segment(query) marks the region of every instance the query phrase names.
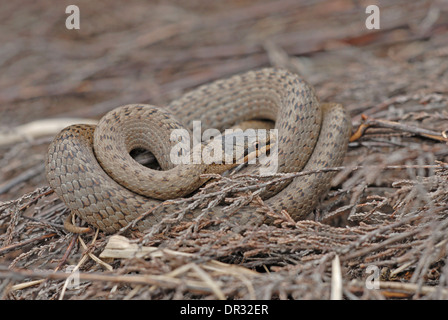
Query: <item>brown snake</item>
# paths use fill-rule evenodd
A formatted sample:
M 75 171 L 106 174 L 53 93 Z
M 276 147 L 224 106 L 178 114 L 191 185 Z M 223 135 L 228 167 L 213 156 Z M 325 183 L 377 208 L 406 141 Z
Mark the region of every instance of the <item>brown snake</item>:
M 312 88 L 298 76 L 285 70 L 269 68 L 249 72 L 201 86 L 169 104 L 161 113 L 155 107 L 146 105 L 131 105 L 118 108 L 112 111 L 101 120 L 98 126 L 110 125 L 104 129 L 89 125 L 75 125 L 62 130 L 55 138 L 49 147 L 46 164 L 46 175 L 50 185 L 71 211 L 90 224 L 109 233 L 115 232 L 148 211 L 152 212 L 136 225 L 139 230 L 146 230 L 162 220 L 167 214 L 183 209 L 180 203 L 161 204 L 162 200 L 138 194 L 130 189 L 132 184 L 144 191 L 150 189 L 167 191 L 171 187 L 178 191 L 184 191 L 182 196 L 191 192 L 183 189 L 192 176 L 187 165 L 174 166 L 168 162 L 166 155 L 170 148 L 160 133 L 151 129 L 155 126 L 168 132 L 174 128 L 182 127 L 191 128 L 193 120 L 201 121 L 202 129 L 213 128 L 222 130 L 242 121 L 254 119 L 266 119 L 275 121 L 275 127 L 278 131 L 278 172 L 293 172 L 340 166 L 345 154 L 351 129 L 350 119 L 341 104 L 319 104 Z M 334 173 L 327 172 L 296 177 L 278 193 L 263 201 L 274 211 L 286 210 L 294 220 L 304 219 L 316 206 L 322 195 L 328 192 Z M 129 151 L 137 147 L 146 148 L 154 154 L 164 171 L 151 170 L 135 162 L 129 155 Z M 248 206 L 239 209 L 236 215 L 243 223 L 260 223 L 267 219 L 252 207 Z M 109 169 L 102 169 L 97 159 L 100 154 L 105 158 L 100 161 L 102 166 L 112 165 Z M 170 175 L 175 178 L 164 184 L 164 174 Z M 220 206 L 213 208 L 213 213 L 219 216 Z M 192 215 L 197 216 L 201 210 L 194 209 Z M 113 179 L 106 172 L 119 176 Z M 135 183 L 127 183 L 129 178 Z

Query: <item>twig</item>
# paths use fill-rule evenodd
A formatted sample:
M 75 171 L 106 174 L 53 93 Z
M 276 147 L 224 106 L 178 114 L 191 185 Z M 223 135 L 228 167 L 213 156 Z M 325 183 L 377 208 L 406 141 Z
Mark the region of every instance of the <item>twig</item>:
M 64 128 L 70 125 L 75 124 L 95 124 L 98 122 L 96 120 L 80 118 L 58 118 L 60 119 L 55 119 L 37 120 L 17 127 L 13 129 L 8 132 L 0 132 L 0 146 L 4 146 L 9 145 L 23 141 L 34 139 L 45 136 L 51 136 L 56 134 Z
M 407 283 L 388 281 L 379 281 L 379 290 L 392 290 L 409 294 L 415 294 L 419 293 L 425 295 L 431 294 L 436 292 L 436 291 L 440 290 L 445 300 L 448 296 L 448 289 L 431 286 L 421 286 L 420 288 L 418 284 L 411 283 Z M 360 287 L 365 288 L 365 283 L 358 281 L 353 281 L 351 285 L 359 286 Z
M 56 233 L 48 233 L 50 234 L 45 234 L 37 237 L 26 240 L 22 242 L 17 243 L 0 248 L 0 255 L 4 254 L 9 251 L 11 250 L 15 250 L 34 242 L 37 242 L 51 238 L 57 235 Z
M 163 275 L 113 275 L 101 273 L 86 273 L 80 272 L 78 275 L 80 280 L 85 281 L 95 281 L 119 283 L 132 284 L 139 284 L 154 285 L 174 289 L 181 285 L 185 285 L 187 289 L 188 289 L 204 293 L 213 293 L 212 289 L 204 284 L 205 283 L 192 280 L 185 280 L 172 277 L 168 277 Z M 0 278 L 43 278 L 49 280 L 65 280 L 70 277 L 73 273 L 45 271 L 37 271 L 18 269 L 7 269 L 1 266 L 0 267 Z
M 55 271 L 58 271 L 66 261 L 68 258 L 72 250 L 76 243 L 78 236 L 79 235 L 73 235 L 71 240 L 63 256 L 59 262 L 55 269 Z
M 362 117 L 363 122 L 358 128 L 356 132 L 351 136 L 350 141 L 351 142 L 358 140 L 365 132 L 368 128 L 373 127 L 380 127 L 392 129 L 411 133 L 435 140 L 441 141 L 448 142 L 448 138 L 445 136 L 445 132 L 437 132 L 430 130 L 413 126 L 392 121 L 371 118 L 363 114 Z
M 331 291 L 331 300 L 341 300 L 342 298 L 342 278 L 340 262 L 338 255 L 335 255 L 334 259 L 332 261 L 332 271 L 331 284 L 332 282 Z

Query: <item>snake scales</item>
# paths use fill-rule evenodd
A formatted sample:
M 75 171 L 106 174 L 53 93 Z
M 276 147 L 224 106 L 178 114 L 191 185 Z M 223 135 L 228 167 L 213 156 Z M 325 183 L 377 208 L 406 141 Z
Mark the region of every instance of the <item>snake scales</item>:
M 278 172 L 293 172 L 341 165 L 346 151 L 351 127 L 350 119 L 342 106 L 335 104 L 320 104 L 310 86 L 297 75 L 281 69 L 267 68 L 240 74 L 199 87 L 169 104 L 163 112 L 155 112 L 155 106 L 131 105 L 115 109 L 99 122 L 110 125 L 107 129 L 100 130 L 91 125 L 73 125 L 61 131 L 49 146 L 46 164 L 46 176 L 50 185 L 71 211 L 90 224 L 109 233 L 115 232 L 144 213 L 152 210 L 151 214 L 137 224 L 138 230 L 146 230 L 162 220 L 166 215 L 182 208 L 181 204 L 160 205 L 162 200 L 138 194 L 131 189 L 126 179 L 144 178 L 133 183 L 142 190 L 167 188 L 163 176 L 159 182 L 152 182 L 152 177 L 175 172 L 175 179 L 171 186 L 182 191 L 183 187 L 192 177 L 185 167 L 176 167 L 168 162 L 165 154 L 169 152 L 158 132 L 151 132 L 153 124 L 167 131 L 180 126 L 191 128 L 194 120 L 201 121 L 202 129 L 211 128 L 222 130 L 242 121 L 254 119 L 266 119 L 275 121 L 275 127 L 278 131 Z M 264 201 L 274 211 L 286 210 L 294 220 L 302 219 L 315 208 L 322 194 L 328 192 L 333 173 L 321 173 L 296 177 L 279 192 Z M 150 170 L 130 159 L 129 150 L 137 146 L 143 146 L 154 154 L 165 171 Z M 247 206 L 239 209 L 237 216 L 245 223 L 253 221 L 262 222 L 266 219 L 253 209 Z M 111 168 L 103 170 L 96 158 L 100 154 L 106 154 L 103 166 L 110 162 Z M 116 147 L 116 139 L 128 144 L 124 147 Z M 116 182 L 105 171 L 114 173 L 118 178 Z M 192 215 L 198 215 L 199 209 L 195 209 Z M 220 213 L 219 206 L 212 211 Z M 152 142 L 156 142 L 157 147 L 152 147 Z

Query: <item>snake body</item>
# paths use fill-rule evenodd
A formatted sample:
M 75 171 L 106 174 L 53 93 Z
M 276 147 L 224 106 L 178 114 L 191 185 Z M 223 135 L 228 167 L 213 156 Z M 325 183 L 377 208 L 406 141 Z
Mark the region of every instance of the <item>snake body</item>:
M 102 119 L 97 127 L 90 125 L 73 125 L 61 131 L 49 146 L 46 164 L 46 174 L 48 182 L 68 208 L 90 224 L 109 233 L 115 232 L 146 212 L 152 212 L 136 225 L 139 230 L 146 230 L 162 220 L 166 215 L 182 208 L 182 204 L 174 203 L 160 206 L 165 192 L 175 197 L 178 191 L 188 194 L 191 190 L 184 187 L 192 177 L 192 173 L 203 169 L 171 165 L 166 156 L 168 149 L 165 136 L 158 131 L 152 131 L 155 126 L 167 133 L 174 128 L 192 128 L 193 121 L 201 121 L 202 129 L 213 128 L 223 130 L 239 122 L 255 119 L 264 119 L 275 121 L 275 127 L 278 131 L 278 172 L 295 172 L 303 170 L 311 170 L 341 165 L 346 152 L 351 125 L 348 115 L 342 106 L 337 104 L 320 104 L 311 87 L 297 75 L 282 69 L 266 68 L 237 75 L 201 86 L 169 104 L 162 112 L 156 111 L 157 107 L 145 105 L 129 105 L 115 109 Z M 274 211 L 286 210 L 294 220 L 302 219 L 315 208 L 322 195 L 328 192 L 333 173 L 319 173 L 294 178 L 276 194 L 263 201 Z M 165 171 L 150 170 L 135 162 L 129 155 L 130 149 L 141 146 L 151 151 Z M 252 219 L 261 222 L 266 219 L 256 214 L 254 208 L 244 207 L 237 214 L 245 224 Z M 160 197 L 138 194 L 149 189 L 160 193 Z M 165 179 L 163 175 L 171 172 L 175 179 Z M 219 206 L 214 211 L 219 212 Z

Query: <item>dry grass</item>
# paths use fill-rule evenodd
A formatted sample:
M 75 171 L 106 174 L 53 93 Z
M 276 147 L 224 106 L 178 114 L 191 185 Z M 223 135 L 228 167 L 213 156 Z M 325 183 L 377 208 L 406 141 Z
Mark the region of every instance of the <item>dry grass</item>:
M 345 105 L 356 130 L 363 122 L 371 125 L 360 138 L 351 142 L 343 167 L 332 169 L 338 172 L 330 193 L 308 220 L 293 222 L 286 212 L 271 212 L 256 195 L 264 185 L 286 178 L 281 175 L 265 179 L 238 176 L 220 178 L 199 192 L 194 199 L 184 200 L 186 205 L 207 206 L 221 200 L 232 206 L 250 201 L 260 211 L 273 217 L 274 223 L 257 228 L 224 224 L 208 228 L 214 222 L 205 216 L 193 221 L 182 221 L 173 216 L 146 234 L 124 234 L 142 250 L 148 250 L 148 256 L 132 255 L 128 258 L 100 258 L 112 237 L 101 233 L 78 236 L 65 232 L 62 225 L 68 211 L 47 186 L 43 171 L 43 160 L 51 135 L 0 146 L 0 296 L 5 299 L 327 299 L 334 296 L 349 299 L 447 299 L 448 290 L 447 250 L 448 246 L 448 147 L 446 143 L 448 112 L 448 8 L 439 1 L 391 1 L 381 6 L 381 31 L 371 31 L 364 28 L 364 5 L 355 6 L 352 1 L 283 1 L 228 2 L 225 10 L 220 3 L 202 1 L 161 3 L 148 5 L 133 0 L 124 7 L 112 1 L 104 8 L 86 1 L 78 2 L 82 12 L 81 31 L 74 32 L 64 29 L 65 5 L 26 1 L 10 2 L 0 14 L 6 26 L 2 26 L 1 41 L 10 44 L 0 49 L 0 104 L 2 130 L 11 130 L 33 120 L 58 116 L 98 118 L 107 111 L 122 104 L 144 102 L 161 105 L 200 84 L 234 73 L 268 65 L 282 66 L 302 75 L 313 85 L 322 101 L 336 101 Z M 380 273 L 380 289 L 367 289 L 370 266 Z M 80 282 L 74 289 L 67 280 L 75 265 Z M 228 192 L 213 197 L 215 187 Z

